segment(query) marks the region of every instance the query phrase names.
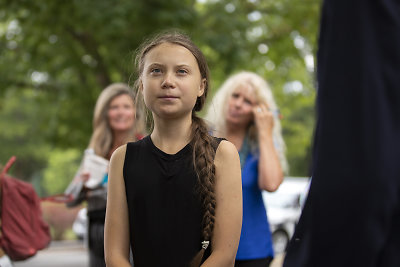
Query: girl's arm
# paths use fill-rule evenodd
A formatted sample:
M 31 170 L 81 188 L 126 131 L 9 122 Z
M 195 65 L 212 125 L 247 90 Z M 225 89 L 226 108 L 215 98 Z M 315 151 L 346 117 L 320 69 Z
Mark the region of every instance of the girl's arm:
M 273 136 L 272 131 L 274 122 L 273 119 L 273 113 L 264 105 L 259 105 L 254 108 L 254 114 L 258 135 L 259 150 L 260 154 L 258 166 L 259 175 L 258 182 L 259 188 L 271 192 L 276 191 L 282 182 L 283 180 L 283 173 L 279 158 L 273 142 Z
M 130 267 L 129 258 L 129 251 L 130 247 L 129 236 L 129 223 L 128 210 L 126 198 L 125 185 L 123 177 L 123 167 L 126 150 L 126 144 L 116 150 L 113 154 L 110 161 L 107 204 L 105 224 L 105 259 L 108 267 Z
M 202 267 L 217 267 L 234 266 L 235 258 L 239 242 L 242 222 L 242 190 L 241 177 L 240 162 L 237 150 L 233 144 L 227 141 L 221 141 L 216 153 L 215 159 L 216 175 L 215 191 L 216 195 L 216 205 L 214 230 L 212 240 L 212 251 L 210 257 L 203 263 Z

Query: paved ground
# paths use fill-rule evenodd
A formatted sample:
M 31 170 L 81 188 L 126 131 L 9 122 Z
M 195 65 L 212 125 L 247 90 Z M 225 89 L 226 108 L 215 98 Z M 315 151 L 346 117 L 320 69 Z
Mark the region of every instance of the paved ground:
M 79 267 L 88 267 L 88 260 L 87 251 L 83 243 L 79 241 L 63 241 L 61 242 L 52 242 L 49 248 L 46 249 L 39 252 L 33 257 L 25 261 L 17 262 L 14 263 L 14 267 Z M 281 267 L 283 259 L 283 254 L 276 256 L 270 267 Z
M 88 267 L 88 258 L 86 249 L 83 244 L 83 242 L 77 241 L 63 241 L 61 242 L 52 242 L 49 248 L 38 252 L 35 256 L 27 260 L 19 262 L 14 262 L 14 267 L 72 267 Z

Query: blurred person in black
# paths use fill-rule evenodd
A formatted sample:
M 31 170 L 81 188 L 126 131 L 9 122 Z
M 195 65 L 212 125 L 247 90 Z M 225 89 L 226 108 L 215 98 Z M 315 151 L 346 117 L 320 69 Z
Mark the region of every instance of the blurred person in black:
M 313 174 L 313 178 L 302 216 L 287 251 L 284 267 L 319 267 L 342 266 L 383 267 L 400 266 L 400 84 L 400 0 L 325 0 L 323 4 L 317 67 L 318 89 L 317 105 L 318 119 L 315 133 Z

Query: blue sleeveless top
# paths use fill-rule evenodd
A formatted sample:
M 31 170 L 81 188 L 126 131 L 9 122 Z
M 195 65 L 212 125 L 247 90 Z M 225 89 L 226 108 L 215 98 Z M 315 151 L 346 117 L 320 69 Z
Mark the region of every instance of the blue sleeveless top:
M 237 260 L 245 260 L 265 258 L 274 256 L 270 229 L 265 208 L 262 197 L 262 193 L 258 186 L 258 164 L 259 158 L 250 152 L 249 151 L 242 167 L 242 180 L 243 202 L 243 222 L 239 246 L 236 257 Z

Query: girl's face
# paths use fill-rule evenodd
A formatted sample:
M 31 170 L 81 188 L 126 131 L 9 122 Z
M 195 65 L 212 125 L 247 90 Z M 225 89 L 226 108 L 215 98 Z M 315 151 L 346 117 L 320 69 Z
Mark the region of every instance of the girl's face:
M 206 79 L 202 79 L 196 59 L 190 51 L 184 47 L 179 45 L 168 43 L 162 43 L 149 51 L 145 57 L 143 73 L 141 76 L 141 89 L 143 93 L 146 106 L 151 110 L 156 117 L 169 118 L 178 118 L 191 113 L 196 101 L 197 97 L 201 96 L 204 92 Z
M 257 100 L 255 96 L 255 93 L 253 88 L 249 86 L 242 85 L 233 91 L 228 100 L 228 104 L 226 116 L 226 120 L 228 125 L 232 125 L 236 126 L 247 127 L 254 117 L 253 112 L 253 106 L 257 104 Z
M 113 132 L 117 132 L 128 131 L 133 127 L 135 121 L 135 117 L 136 111 L 134 103 L 131 97 L 125 93 L 121 95 L 117 96 L 112 99 L 109 105 L 108 112 L 108 121 L 111 128 Z

